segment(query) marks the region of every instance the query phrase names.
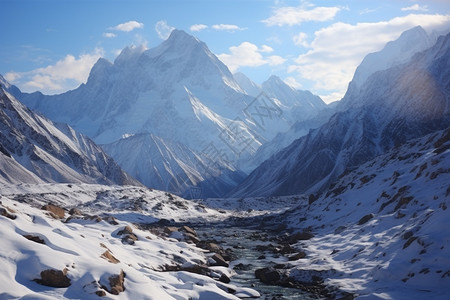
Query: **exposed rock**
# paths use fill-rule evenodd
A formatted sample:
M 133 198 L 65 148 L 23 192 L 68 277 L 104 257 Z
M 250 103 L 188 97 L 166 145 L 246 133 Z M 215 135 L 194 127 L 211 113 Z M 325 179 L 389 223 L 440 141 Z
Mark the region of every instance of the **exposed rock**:
M 289 261 L 294 261 L 305 258 L 306 257 L 306 253 L 302 251 L 298 252 L 298 253 L 293 255 L 288 258 Z
M 182 226 L 180 230 L 185 232 L 188 233 L 189 233 L 195 236 L 198 236 L 195 230 L 187 226 Z
M 77 215 L 81 216 L 82 215 L 81 211 L 77 208 L 72 208 L 71 210 L 70 208 L 69 214 L 72 215 Z
M 50 212 L 52 216 L 58 219 L 60 219 L 64 218 L 65 214 L 65 210 L 60 207 L 54 205 L 48 204 L 49 205 L 44 205 L 42 208 L 42 210 L 45 210 Z
M 99 290 L 95 292 L 96 295 L 100 297 L 102 297 L 106 296 L 106 292 L 103 290 Z
M 62 271 L 53 269 L 49 269 L 45 270 L 40 273 L 41 279 L 35 279 L 36 282 L 42 285 L 59 288 L 63 288 L 68 287 L 72 284 L 70 280 L 67 276 L 67 268 L 64 268 Z
M 172 233 L 177 232 L 178 232 L 179 229 L 176 227 L 172 226 L 168 226 L 164 228 L 164 233 L 166 233 L 169 237 Z
M 132 230 L 131 226 L 128 225 L 123 228 L 123 229 L 118 231 L 117 234 L 118 236 L 122 236 L 122 243 L 127 243 L 133 246 L 138 239 L 138 238 L 133 232 L 133 228 Z
M 220 254 L 215 253 L 211 258 L 215 261 L 215 265 L 219 266 L 228 267 L 229 267 L 229 265 L 225 260 Z
M 5 208 L 1 207 L 0 210 L 0 215 L 1 215 L 8 218 L 12 220 L 16 219 L 16 216 L 9 213 Z
M 361 218 L 358 222 L 358 225 L 362 225 L 366 223 L 375 216 L 371 213 L 371 214 L 366 215 Z
M 290 254 L 295 252 L 295 250 L 288 244 L 284 245 L 283 246 L 278 252 L 278 253 L 285 254 Z
M 185 239 L 191 241 L 195 244 L 197 244 L 201 241 L 200 240 L 197 236 L 190 233 L 184 233 Z
M 230 283 L 231 279 L 226 275 L 224 274 L 223 273 L 219 279 L 219 281 L 227 284 Z
M 346 230 L 348 228 L 345 226 L 340 225 L 342 226 L 337 227 L 334 232 L 335 234 L 339 234 Z
M 279 270 L 275 269 L 272 267 L 265 267 L 267 268 L 257 269 L 255 272 L 255 277 L 265 284 L 275 285 L 279 284 L 280 280 L 281 280 L 282 276 Z
M 131 226 L 127 225 L 128 226 L 125 226 L 122 230 L 118 231 L 117 235 L 129 234 L 133 232 L 133 228 L 132 230 Z
M 120 261 L 112 255 L 110 251 L 108 250 L 107 250 L 100 256 L 105 259 L 109 262 L 115 264 L 119 263 Z
M 288 237 L 288 243 L 290 244 L 294 244 L 299 241 L 302 240 L 308 240 L 314 237 L 314 236 L 311 232 L 307 231 L 305 231 L 296 233 L 295 234 Z
M 116 218 L 112 216 L 106 216 L 108 217 L 104 218 L 105 221 L 112 225 L 119 225 L 119 224 Z
M 113 275 L 108 278 L 109 282 L 111 288 L 109 289 L 106 287 L 102 287 L 105 289 L 110 293 L 116 295 L 117 295 L 125 290 L 124 283 L 125 274 L 122 269 L 119 275 Z
M 42 244 L 45 244 L 45 240 L 44 240 L 38 236 L 28 235 L 23 235 L 25 238 L 34 242 Z

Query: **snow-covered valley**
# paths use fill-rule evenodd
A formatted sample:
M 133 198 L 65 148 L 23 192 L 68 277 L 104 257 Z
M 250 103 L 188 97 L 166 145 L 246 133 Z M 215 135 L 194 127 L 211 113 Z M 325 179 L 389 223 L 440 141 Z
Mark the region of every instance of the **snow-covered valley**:
M 175 29 L 166 41 L 151 49 L 127 46 L 113 62 L 100 58 L 92 69 L 88 81 L 75 90 L 53 96 L 23 93 L 0 76 L 0 221 L 2 242 L 0 249 L 0 299 L 235 299 L 449 299 L 450 280 L 450 34 L 433 39 L 419 26 L 407 31 L 380 51 L 367 55 L 358 68 L 345 96 L 338 104 L 326 106 L 318 96 L 291 87 L 274 75 L 259 86 L 241 73 L 233 74 L 199 39 Z

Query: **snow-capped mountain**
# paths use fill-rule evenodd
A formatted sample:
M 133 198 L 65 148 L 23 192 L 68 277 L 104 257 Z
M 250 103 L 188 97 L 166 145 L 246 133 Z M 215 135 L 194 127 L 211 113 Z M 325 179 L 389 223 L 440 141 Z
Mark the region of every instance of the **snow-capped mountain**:
M 274 138 L 264 143 L 252 157 L 247 158 L 240 160 L 239 167 L 246 172 L 250 172 L 275 153 L 287 146 L 296 139 L 308 133 L 310 129 L 318 127 L 327 121 L 333 111 L 325 104 L 321 98 L 308 91 L 295 89 L 288 85 L 278 77 L 273 75 L 260 86 L 255 83 L 243 74 L 238 72 L 234 76 L 237 82 L 246 93 L 254 96 L 263 95 L 278 103 L 282 103 L 281 110 L 281 117 L 285 120 L 284 127 L 276 129 L 273 133 Z M 269 128 L 277 127 L 269 123 L 266 125 Z
M 433 47 L 416 55 L 407 63 L 374 73 L 362 86 L 359 93 L 348 92 L 342 101 L 343 105 L 347 103 L 360 103 L 333 115 L 327 123 L 296 141 L 263 163 L 234 191 L 233 195 L 276 195 L 291 194 L 319 190 L 329 185 L 336 177 L 347 169 L 355 167 L 410 139 L 450 126 L 450 70 L 449 66 L 450 50 L 450 35 L 441 36 Z
M 371 75 L 378 71 L 384 70 L 407 62 L 417 53 L 425 50 L 433 45 L 436 41 L 435 39 L 429 36 L 421 26 L 417 26 L 402 33 L 399 38 L 394 41 L 388 42 L 381 51 L 366 55 L 361 63 L 356 70 L 352 80 L 349 85 L 349 89 L 348 93 L 358 93 L 363 85 L 370 76 Z
M 255 153 L 263 143 L 272 139 L 278 132 L 288 130 L 300 115 L 308 115 L 325 105 L 318 97 L 311 94 L 305 96 L 317 106 L 303 109 L 303 98 L 282 98 L 282 96 L 259 94 L 255 96 L 247 94 L 240 86 L 228 69 L 208 48 L 204 43 L 180 30 L 174 30 L 168 39 L 155 48 L 147 50 L 139 47 L 125 48 L 113 63 L 100 58 L 92 69 L 87 82 L 76 89 L 60 95 L 46 96 L 38 93 L 17 95 L 17 98 L 31 108 L 39 111 L 49 118 L 59 122 L 66 122 L 81 132 L 86 134 L 99 144 L 109 144 L 119 141 L 124 153 L 120 154 L 115 150 L 113 156 L 120 162 L 135 146 L 134 139 L 121 139 L 130 135 L 150 133 L 164 144 L 178 143 L 184 149 L 180 157 L 173 157 L 180 163 L 174 164 L 165 164 L 167 178 L 161 178 L 161 173 L 154 173 L 154 165 L 149 168 L 146 182 L 161 182 L 162 185 L 149 187 L 164 189 L 178 172 L 178 165 L 184 165 L 183 170 L 193 170 L 187 177 L 209 179 L 209 174 L 201 173 L 194 160 L 189 159 L 201 153 L 208 158 L 204 162 L 209 161 L 216 162 L 218 156 L 228 161 L 226 169 L 231 170 L 239 166 L 238 160 L 244 161 Z M 126 167 L 131 176 L 142 177 L 142 160 L 126 161 Z M 138 144 L 146 149 L 156 145 L 148 138 L 149 145 Z M 163 165 L 165 160 L 157 162 L 153 159 L 164 156 L 150 157 L 155 165 Z M 290 87 L 284 84 L 276 91 Z M 177 190 L 177 194 L 183 194 L 184 190 Z M 192 151 L 190 155 L 185 155 L 187 151 Z M 179 178 L 174 181 L 185 181 Z M 135 157 L 143 158 L 141 154 Z
M 55 182 L 121 184 L 133 184 L 138 185 L 139 183 L 126 174 L 104 151 L 88 138 L 64 124 L 55 124 L 43 117 L 34 113 L 3 89 L 11 87 L 2 80 L 0 84 L 0 103 L 1 107 L 0 116 L 0 183 L 34 183 Z

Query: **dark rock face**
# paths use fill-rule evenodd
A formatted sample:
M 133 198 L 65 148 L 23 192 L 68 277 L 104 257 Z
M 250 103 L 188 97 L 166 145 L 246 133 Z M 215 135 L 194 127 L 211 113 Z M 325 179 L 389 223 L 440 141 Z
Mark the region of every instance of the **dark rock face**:
M 45 244 L 45 239 L 44 241 L 41 237 L 37 236 L 29 235 L 24 235 L 25 238 L 31 241 L 41 244 Z
M 72 284 L 70 280 L 67 276 L 67 269 L 66 267 L 63 271 L 51 269 L 45 270 L 40 273 L 41 279 L 35 279 L 36 282 L 42 285 L 43 285 L 51 287 L 62 288 L 68 287 Z
M 371 214 L 366 215 L 361 218 L 358 222 L 358 225 L 362 225 L 366 223 L 374 217 L 374 214 L 371 213 Z
M 263 283 L 271 285 L 275 285 L 279 284 L 282 277 L 280 271 L 271 267 L 267 267 L 265 268 L 259 269 L 255 271 L 255 276 L 256 278 L 261 280 Z
M 45 182 L 77 182 L 111 184 L 129 184 L 140 185 L 137 181 L 128 176 L 103 150 L 88 138 L 76 132 L 66 124 L 56 124 L 35 113 L 27 108 L 4 90 L 3 86 L 0 85 L 0 145 L 1 158 L 6 160 L 20 171 L 16 174 L 6 171 L 4 175 L 0 175 L 7 181 L 13 183 L 17 182 L 40 183 L 39 178 Z

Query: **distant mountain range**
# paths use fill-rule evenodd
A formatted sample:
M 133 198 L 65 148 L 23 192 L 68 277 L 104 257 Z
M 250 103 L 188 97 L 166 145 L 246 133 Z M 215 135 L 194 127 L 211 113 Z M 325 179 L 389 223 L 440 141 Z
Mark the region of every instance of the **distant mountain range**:
M 220 196 L 227 190 L 237 185 L 243 178 L 242 170 L 250 172 L 255 166 L 245 164 L 259 147 L 280 132 L 287 131 L 297 120 L 310 118 L 326 107 L 322 100 L 309 92 L 292 89 L 274 75 L 260 87 L 248 80 L 256 89 L 250 90 L 239 84 L 243 76 L 234 77 L 225 65 L 212 53 L 204 43 L 180 30 L 174 30 L 168 39 L 156 48 L 146 50 L 142 48 L 125 48 L 113 63 L 101 58 L 92 68 L 87 82 L 76 89 L 60 95 L 48 96 L 38 93 L 24 94 L 17 90 L 11 92 L 27 106 L 42 113 L 54 121 L 67 123 L 102 145 L 127 172 L 149 187 L 167 189 L 178 194 L 189 194 L 190 188 L 200 186 L 202 182 L 217 183 L 219 187 L 201 188 L 206 196 Z
M 449 106 L 450 96 L 450 35 L 440 37 L 433 47 L 413 55 L 415 51 L 410 51 L 398 56 L 400 60 L 383 58 L 391 53 L 397 55 L 410 44 L 411 39 L 419 43 L 416 47 L 417 51 L 427 47 L 429 40 L 421 27 L 416 27 L 405 33 L 396 41 L 388 44 L 380 53 L 368 55 L 358 69 L 345 96 L 336 107 L 337 112 L 321 127 L 310 132 L 264 162 L 247 177 L 245 181 L 230 194 L 234 197 L 296 194 L 319 191 L 330 185 L 340 174 L 361 164 L 409 140 L 446 128 L 450 125 L 450 110 Z M 379 65 L 373 63 L 373 59 L 380 57 L 386 62 Z M 404 64 L 405 56 L 411 56 Z

